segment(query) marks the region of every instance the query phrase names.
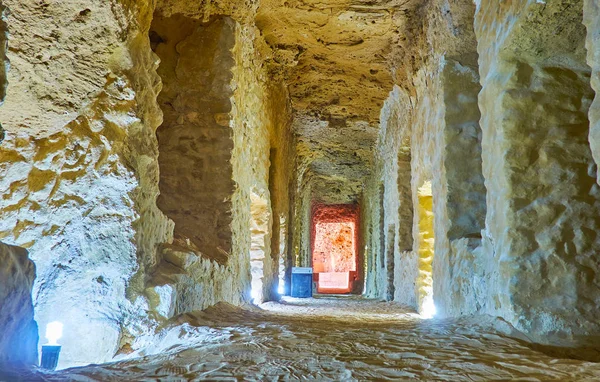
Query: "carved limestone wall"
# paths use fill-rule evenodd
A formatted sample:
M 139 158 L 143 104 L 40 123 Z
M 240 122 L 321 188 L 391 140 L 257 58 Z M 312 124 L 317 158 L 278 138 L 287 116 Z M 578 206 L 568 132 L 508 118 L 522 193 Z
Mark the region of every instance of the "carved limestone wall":
M 499 6 L 484 1 L 480 4 L 476 20 L 482 89 L 479 102 L 482 114 L 481 126 L 483 131 L 483 169 L 488 192 L 488 213 L 486 219 L 485 247 L 491 250 L 486 255 L 498 262 L 500 289 L 493 308 L 518 328 L 545 342 L 549 334 L 569 338 L 598 332 L 599 267 L 597 262 L 600 195 L 596 179 L 596 168 L 588 140 L 590 125 L 588 113 L 594 95 L 590 83 L 590 70 L 585 61 L 585 28 L 582 23 L 582 1 L 559 1 L 546 4 L 522 1 Z

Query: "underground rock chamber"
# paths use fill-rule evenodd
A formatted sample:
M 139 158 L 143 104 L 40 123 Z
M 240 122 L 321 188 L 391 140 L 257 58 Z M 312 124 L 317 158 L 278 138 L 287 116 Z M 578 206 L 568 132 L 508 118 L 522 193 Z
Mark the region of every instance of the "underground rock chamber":
M 600 10 L 591 0 L 511 1 L 430 0 L 319 3 L 261 0 L 247 3 L 170 1 L 0 0 L 0 242 L 0 381 L 209 380 L 599 380 L 600 268 L 598 159 Z M 306 270 L 308 298 L 291 297 L 297 269 Z M 46 352 L 61 346 L 55 372 Z

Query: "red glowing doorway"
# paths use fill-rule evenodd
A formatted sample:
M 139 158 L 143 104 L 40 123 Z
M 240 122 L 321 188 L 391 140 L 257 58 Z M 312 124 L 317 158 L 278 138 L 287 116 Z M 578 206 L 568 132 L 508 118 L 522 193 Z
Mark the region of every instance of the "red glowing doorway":
M 359 272 L 358 239 L 358 205 L 317 205 L 313 208 L 312 221 L 312 259 L 314 280 L 317 285 L 317 292 L 328 294 L 345 294 L 355 291 L 355 284 L 360 278 Z

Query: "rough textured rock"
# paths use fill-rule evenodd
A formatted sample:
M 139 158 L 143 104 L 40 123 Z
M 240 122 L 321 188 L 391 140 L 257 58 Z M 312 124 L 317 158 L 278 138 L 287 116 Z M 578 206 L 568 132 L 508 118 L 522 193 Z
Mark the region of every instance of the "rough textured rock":
M 479 79 L 475 65 L 476 52 L 473 24 L 474 6 L 466 2 L 454 3 L 449 7 L 441 2 L 435 2 L 423 10 L 426 15 L 423 42 L 431 50 L 419 69 L 411 75 L 411 86 L 407 89 L 396 87 L 385 102 L 381 115 L 381 128 L 376 149 L 374 174 L 371 182 L 379 187 L 366 189 L 366 199 L 380 199 L 380 204 L 367 215 L 371 228 L 364 235 L 373 236 L 371 247 L 381 258 L 381 266 L 386 268 L 385 275 L 379 274 L 380 279 L 369 293 L 398 300 L 422 311 L 425 295 L 431 296 L 432 283 L 441 313 L 451 314 L 449 309 L 459 306 L 449 297 L 453 288 L 460 287 L 452 275 L 472 267 L 453 253 L 450 242 L 465 237 L 476 241 L 482 228 L 486 211 L 484 182 L 481 169 L 481 131 L 478 121 L 480 115 L 477 103 L 477 95 L 480 89 Z M 421 258 L 418 254 L 430 253 L 430 249 L 423 248 L 434 232 L 423 225 L 420 216 L 434 215 L 435 245 L 435 261 L 428 255 Z M 434 200 L 432 210 L 423 215 L 420 191 L 425 184 L 431 186 Z M 430 291 L 424 294 L 423 286 Z M 371 272 L 376 272 L 374 263 Z M 430 235 L 426 241 L 421 238 Z M 367 280 L 377 280 L 374 276 Z
M 520 329 L 541 336 L 552 334 L 569 337 L 598 332 L 597 303 L 600 293 L 598 286 L 599 269 L 597 260 L 599 191 L 596 182 L 596 168 L 588 142 L 589 128 L 588 113 L 593 93 L 590 87 L 590 69 L 585 63 L 585 29 L 582 23 L 582 2 L 559 1 L 547 5 L 528 2 L 515 3 L 494 12 L 482 4 L 476 22 L 478 36 L 483 90 L 480 97 L 482 117 L 484 161 L 483 167 L 488 189 L 488 212 L 486 220 L 486 238 L 491 244 L 491 254 L 498 263 L 500 289 L 494 309 Z M 556 27 L 563 29 L 560 34 L 553 33 Z
M 233 147 L 232 132 L 230 125 L 231 98 L 234 90 L 232 86 L 232 69 L 235 64 L 232 50 L 235 43 L 235 22 L 229 18 L 221 18 L 205 25 L 198 20 L 177 16 L 166 18 L 154 17 L 150 35 L 155 50 L 161 61 L 158 71 L 163 85 L 158 101 L 163 112 L 163 123 L 157 131 L 159 146 L 160 192 L 157 205 L 175 224 L 175 237 L 183 241 L 190 241 L 188 245 L 224 265 L 232 249 L 231 236 L 231 196 L 233 187 L 231 156 Z
M 394 12 L 402 13 L 406 6 L 400 2 L 388 1 L 376 1 L 365 5 L 342 0 L 326 6 L 315 1 L 295 2 L 286 2 L 279 0 L 269 0 L 261 3 L 256 22 L 269 45 L 274 48 L 273 62 L 284 74 L 295 110 L 302 112 L 317 113 L 325 120 L 332 122 L 350 119 L 372 122 L 378 120 L 380 106 L 392 84 L 392 80 L 386 60 L 394 32 Z
M 300 266 L 312 266 L 318 286 L 319 292 L 336 293 L 359 293 L 363 290 L 364 270 L 364 258 L 359 254 L 360 246 L 360 207 L 356 204 L 325 204 L 315 203 L 311 208 L 310 231 L 310 239 L 311 257 L 307 259 L 300 259 Z M 346 275 L 321 275 L 328 272 L 336 272 L 349 273 Z
M 396 292 L 394 298 L 410 306 L 416 306 L 415 284 L 417 275 L 409 272 L 417 272 L 416 258 L 412 255 L 413 241 L 412 229 L 413 223 L 413 206 L 411 188 L 410 130 L 406 128 L 410 121 L 410 113 L 405 112 L 410 108 L 410 100 L 405 92 L 396 86 L 382 107 L 381 126 L 375 155 L 375 176 L 379 181 L 370 181 L 363 198 L 364 210 L 363 236 L 366 240 L 365 254 L 373 253 L 368 258 L 367 290 L 370 296 L 390 296 L 393 287 Z M 389 278 L 396 270 L 402 274 L 395 276 L 391 286 Z M 384 273 L 377 275 L 376 270 L 380 268 L 386 269 Z M 386 260 L 385 252 L 394 256 Z
M 4 0 L 0 6 L 0 141 L 0 219 L 0 240 L 27 248 L 39 272 L 32 293 L 39 326 L 60 318 L 66 325 L 61 366 L 108 361 L 117 353 L 137 353 L 141 338 L 150 338 L 167 319 L 225 301 L 236 305 L 278 298 L 277 291 L 295 265 L 310 266 L 313 256 L 315 207 L 323 205 L 358 205 L 354 241 L 367 296 L 398 301 L 425 313 L 433 298 L 440 315 L 489 314 L 501 317 L 538 341 L 571 340 L 600 333 L 598 242 L 599 219 L 598 158 L 599 20 L 598 2 L 587 0 L 534 1 L 404 0 L 361 2 L 341 0 L 326 4 L 313 1 L 216 1 L 150 0 L 68 1 Z
M 288 85 L 295 115 L 294 130 L 297 135 L 297 196 L 311 191 L 311 199 L 332 204 L 357 202 L 360 198 L 363 185 L 371 174 L 373 149 L 381 105 L 392 87 L 393 74 L 388 59 L 393 50 L 393 44 L 401 40 L 418 1 L 379 1 L 363 3 L 342 0 L 326 5 L 314 1 L 294 2 L 270 0 L 262 2 L 257 14 L 256 22 L 266 41 L 273 50 L 273 55 L 268 62 L 271 72 L 282 77 Z M 309 215 L 311 204 L 302 202 L 303 197 L 297 198 L 294 215 L 294 227 L 303 227 L 309 223 L 303 220 Z M 294 241 L 307 243 L 306 229 L 299 229 Z M 298 257 L 307 258 L 304 254 L 297 253 Z
M 7 72 L 9 65 L 7 57 L 8 39 L 8 30 L 7 25 L 5 21 L 5 14 L 7 11 L 6 7 L 0 2 L 0 106 L 3 103 L 6 95 L 6 89 L 8 84 L 7 77 Z M 4 133 L 0 126 L 0 143 L 4 138 Z
M 113 357 L 122 333 L 144 331 L 153 326 L 146 316 L 147 304 L 142 295 L 144 269 L 156 261 L 155 244 L 167 240 L 170 225 L 154 205 L 157 191 L 156 141 L 153 134 L 161 115 L 154 101 L 159 87 L 155 73 L 156 58 L 151 55 L 144 25 L 149 22 L 147 3 L 115 3 L 91 4 L 85 1 L 70 1 L 61 3 L 4 1 L 10 11 L 5 20 L 9 30 L 8 57 L 11 63 L 6 100 L 0 111 L 7 137 L 0 147 L 3 198 L 0 207 L 0 235 L 4 240 L 27 248 L 38 269 L 38 278 L 34 288 L 36 319 L 41 327 L 59 318 L 65 325 L 64 347 L 60 363 L 70 365 L 105 361 Z
M 353 239 L 354 235 L 354 226 L 350 223 L 318 223 L 316 227 L 315 242 L 315 246 L 313 250 L 313 264 L 314 272 L 344 272 L 356 270 L 356 265 L 354 259 Z
M 356 201 L 362 190 L 362 186 L 369 175 L 372 164 L 372 154 L 376 139 L 377 129 L 367 123 L 361 122 L 349 122 L 344 126 L 339 126 L 304 115 L 296 115 L 293 124 L 294 131 L 298 136 L 297 140 L 298 172 L 300 176 L 298 182 L 310 182 L 312 190 L 311 198 L 317 202 L 333 204 L 351 203 Z
M 403 179 L 410 178 L 414 212 L 420 204 L 419 192 L 423 184 L 432 183 L 434 229 L 433 296 L 441 315 L 485 313 L 501 316 L 538 341 L 574 340 L 598 333 L 596 302 L 598 298 L 596 239 L 598 209 L 595 154 L 595 106 L 592 102 L 597 73 L 586 65 L 585 43 L 587 38 L 587 61 L 595 69 L 596 6 L 579 1 L 543 2 L 524 1 L 499 4 L 482 0 L 475 8 L 463 2 L 434 2 L 420 8 L 422 28 L 416 47 L 419 56 L 414 66 L 403 65 L 411 82 L 393 91 L 383 107 L 371 187 L 365 190 L 367 222 L 364 234 L 371 251 L 366 285 L 370 295 L 390 298 L 390 272 L 394 273 L 394 291 L 404 291 L 394 298 L 422 309 L 422 294 L 406 293 L 425 270 L 414 255 L 423 252 L 421 218 L 400 210 L 404 198 L 398 189 L 400 153 L 403 149 L 410 154 L 411 166 L 403 171 Z M 396 232 L 403 220 L 413 223 L 413 249 L 407 253 L 396 238 L 407 231 Z M 382 272 L 377 267 L 393 267 Z
M 33 318 L 33 305 L 31 295 L 35 273 L 35 267 L 32 261 L 28 259 L 27 251 L 21 248 L 7 245 L 0 243 L 0 331 L 3 335 L 0 339 L 0 363 L 22 364 L 31 365 L 38 364 L 37 348 L 38 338 L 37 325 Z
M 159 7 L 150 35 L 157 53 L 165 58 L 158 71 L 167 88 L 161 98 L 166 121 L 159 130 L 159 150 L 166 143 L 167 155 L 159 160 L 165 181 L 158 203 L 161 208 L 175 208 L 175 242 L 162 246 L 163 262 L 152 272 L 150 293 L 154 296 L 153 306 L 161 306 L 161 316 L 167 318 L 190 311 L 203 309 L 220 301 L 239 304 L 276 298 L 280 271 L 288 261 L 286 252 L 287 236 L 286 225 L 289 202 L 290 136 L 287 93 L 278 82 L 269 78 L 262 64 L 265 47 L 255 27 L 245 23 L 245 19 L 217 18 L 204 21 L 196 11 L 189 9 L 186 17 L 171 14 L 173 9 Z M 193 237 L 205 236 L 195 244 Z M 196 78 L 196 83 L 188 81 L 189 76 Z
M 433 274 L 432 265 L 434 260 L 435 252 L 434 218 L 433 205 L 433 196 L 430 182 L 426 182 L 419 189 L 417 194 L 418 204 L 416 229 L 418 229 L 417 233 L 416 248 L 418 248 L 418 263 L 419 275 L 416 282 L 418 304 L 418 311 L 427 314 L 430 312 L 424 312 L 433 302 Z
M 40 326 L 59 318 L 66 325 L 60 366 L 109 361 L 117 351 L 129 351 L 134 338 L 150 332 L 173 313 L 202 308 L 222 300 L 237 304 L 249 301 L 251 233 L 251 188 L 271 205 L 270 189 L 275 190 L 278 220 L 266 223 L 263 287 L 265 298 L 273 298 L 277 288 L 279 258 L 288 259 L 281 249 L 270 252 L 271 230 L 278 232 L 277 244 L 288 241 L 280 226 L 285 226 L 289 199 L 287 175 L 291 156 L 287 91 L 277 82 L 270 80 L 262 63 L 270 51 L 253 25 L 243 23 L 254 6 L 248 3 L 230 22 L 229 45 L 219 46 L 232 65 L 219 75 L 226 77 L 226 93 L 217 95 L 229 109 L 211 116 L 211 122 L 229 136 L 229 146 L 220 163 L 229 166 L 228 176 L 218 178 L 228 191 L 210 202 L 232 216 L 221 225 L 226 244 L 214 245 L 235 253 L 225 266 L 212 261 L 208 250 L 193 248 L 180 236 L 173 242 L 173 233 L 178 219 L 169 220 L 156 205 L 159 188 L 159 146 L 155 133 L 164 116 L 157 99 L 164 82 L 157 72 L 159 58 L 151 50 L 159 44 L 149 30 L 156 11 L 152 2 L 111 1 L 104 4 L 91 4 L 87 1 L 71 0 L 63 3 L 6 1 L 1 36 L 9 32 L 7 59 L 11 61 L 6 100 L 0 111 L 7 137 L 0 147 L 0 187 L 4 192 L 0 206 L 0 238 L 27 248 L 40 274 L 34 287 L 35 313 Z M 199 24 L 209 23 L 213 8 L 200 10 L 189 4 L 185 13 Z M 172 7 L 162 2 L 156 6 L 157 18 L 170 18 Z M 180 44 L 185 59 L 195 45 Z M 269 179 L 271 159 L 280 168 Z M 168 80 L 161 100 L 170 95 Z M 195 233 L 205 229 L 202 224 L 190 229 Z M 178 270 L 179 264 L 190 264 L 190 269 Z M 165 123 L 171 123 L 171 114 L 165 112 Z M 194 97 L 179 99 L 190 104 Z M 214 218 L 208 211 L 201 216 Z

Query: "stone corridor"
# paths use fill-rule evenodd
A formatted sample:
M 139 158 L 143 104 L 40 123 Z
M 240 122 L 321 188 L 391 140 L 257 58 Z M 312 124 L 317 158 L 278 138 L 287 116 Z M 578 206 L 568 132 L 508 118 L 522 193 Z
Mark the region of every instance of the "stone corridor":
M 490 381 L 600 381 L 600 11 L 598 0 L 0 0 L 0 382 L 29 381 L 357 380 Z
M 116 381 L 280 381 L 310 380 L 327 381 L 405 380 L 410 381 L 597 381 L 600 377 L 600 363 L 570 358 L 575 353 L 592 361 L 600 361 L 600 353 L 535 347 L 513 336 L 509 325 L 498 319 L 487 318 L 437 319 L 422 319 L 413 311 L 396 303 L 370 300 L 357 297 L 320 297 L 311 299 L 286 298 L 280 303 L 271 302 L 246 310 L 221 303 L 203 313 L 181 317 L 161 334 L 161 340 L 146 351 L 151 354 L 141 358 L 97 366 L 93 365 L 50 373 L 22 375 L 23 381 Z

